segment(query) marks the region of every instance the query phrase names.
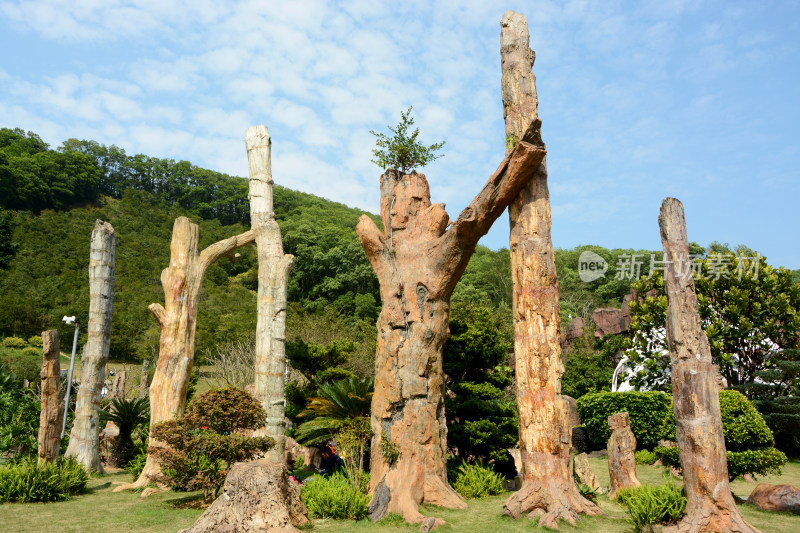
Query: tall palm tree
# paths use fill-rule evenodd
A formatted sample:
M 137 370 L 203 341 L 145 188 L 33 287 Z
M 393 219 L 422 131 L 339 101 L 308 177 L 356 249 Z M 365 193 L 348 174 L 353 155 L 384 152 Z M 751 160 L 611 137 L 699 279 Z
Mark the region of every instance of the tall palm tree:
M 131 459 L 134 448 L 132 433 L 136 427 L 149 421 L 149 398 L 125 399 L 115 399 L 111 400 L 110 410 L 101 410 L 100 417 L 102 422 L 110 421 L 119 427 L 119 434 L 109 459 L 109 465 L 115 467 L 121 467 Z

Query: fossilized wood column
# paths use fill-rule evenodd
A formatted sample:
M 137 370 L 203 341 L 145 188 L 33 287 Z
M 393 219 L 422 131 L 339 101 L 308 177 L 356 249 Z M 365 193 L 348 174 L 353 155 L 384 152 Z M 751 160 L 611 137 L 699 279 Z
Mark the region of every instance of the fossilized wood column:
M 170 265 L 161 273 L 161 280 L 165 295 L 165 306 L 155 303 L 148 306 L 161 328 L 159 356 L 150 389 L 150 429 L 159 422 L 170 420 L 183 414 L 185 406 L 190 373 L 193 365 L 198 299 L 204 274 L 209 266 L 220 258 L 253 241 L 255 236 L 252 230 L 218 242 L 200 251 L 198 243 L 199 237 L 198 226 L 185 217 L 178 217 L 174 223 L 172 239 Z M 148 453 L 146 464 L 139 478 L 134 483 L 120 486 L 113 490 L 118 491 L 142 487 L 150 483 L 150 477 L 160 472 L 159 464 L 152 453 Z M 149 442 L 151 448 L 165 445 L 151 438 Z
M 109 396 L 109 399 L 116 399 L 121 400 L 125 399 L 127 383 L 128 376 L 127 371 L 120 371 L 115 374 Z
M 612 432 L 607 445 L 609 475 L 610 473 L 610 488 L 609 497 L 614 500 L 619 489 L 641 486 L 637 475 L 635 458 L 636 444 L 636 439 L 630 427 L 628 412 L 620 412 L 608 417 L 608 424 Z
M 76 411 L 66 456 L 73 457 L 88 470 L 102 472 L 99 449 L 99 406 L 110 342 L 112 319 L 115 278 L 115 233 L 111 224 L 97 220 L 92 233 L 89 270 L 90 286 L 90 304 L 87 331 L 87 341 L 82 352 L 81 382 L 76 399 Z
M 524 138 L 503 162 L 478 195 L 448 229 L 449 217 L 441 204 L 431 204 L 428 182 L 422 174 L 401 175 L 390 169 L 380 177 L 382 233 L 368 216 L 362 216 L 356 229 L 361 243 L 380 282 L 382 310 L 377 323 L 376 373 L 371 422 L 374 433 L 371 455 L 371 490 L 377 495 L 370 509 L 372 519 L 379 519 L 388 512 L 395 512 L 416 523 L 426 519 L 416 509 L 421 502 L 462 509 L 467 505 L 447 484 L 445 461 L 447 433 L 443 398 L 445 391 L 441 349 L 448 337 L 449 299 L 479 240 L 531 176 L 545 154 L 540 145 L 539 124 L 537 120 L 528 130 Z M 383 438 L 394 442 L 400 452 L 397 460 L 390 465 L 380 452 Z
M 40 426 L 38 438 L 38 460 L 39 464 L 56 461 L 60 446 L 60 434 L 63 411 L 63 405 L 61 395 L 59 336 L 57 330 L 50 330 L 42 333 L 43 347 L 43 363 L 40 375 L 41 379 L 41 401 Z
M 682 203 L 673 198 L 666 198 L 662 204 L 659 219 L 666 268 L 664 273 L 668 304 L 666 322 L 667 338 L 671 360 L 671 372 L 673 387 L 673 403 L 677 438 L 687 500 L 686 515 L 677 526 L 666 530 L 685 532 L 751 532 L 758 531 L 746 522 L 737 508 L 730 489 L 717 385 L 707 336 L 702 329 L 693 279 L 678 270 L 678 265 L 689 260 L 689 250 L 686 223 Z
M 254 126 L 246 131 L 246 146 L 249 164 L 249 190 L 251 227 L 255 233 L 258 258 L 258 278 L 257 323 L 255 353 L 255 395 L 267 413 L 267 426 L 256 434 L 272 437 L 276 444 L 267 454 L 268 459 L 277 463 L 284 463 L 285 445 L 284 392 L 285 384 L 285 336 L 288 277 L 294 262 L 294 255 L 284 255 L 280 229 L 274 215 L 273 206 L 271 163 L 271 140 L 266 126 Z
M 514 345 L 521 458 L 523 466 L 523 487 L 512 495 L 505 505 L 504 514 L 517 518 L 523 514 L 540 515 L 539 524 L 557 529 L 560 518 L 575 524 L 579 513 L 600 514 L 599 508 L 581 496 L 576 488 L 570 470 L 571 431 L 561 399 L 561 376 L 564 370 L 561 358 L 558 286 L 551 235 L 551 218 L 546 163 L 543 159 L 531 179 L 509 206 L 510 244 L 513 290 Z M 538 117 L 538 102 L 534 75 L 532 71 L 535 54 L 529 47 L 529 34 L 525 16 L 508 10 L 501 19 L 501 41 L 502 95 L 506 128 L 506 148 L 512 150 L 520 138 L 527 123 Z

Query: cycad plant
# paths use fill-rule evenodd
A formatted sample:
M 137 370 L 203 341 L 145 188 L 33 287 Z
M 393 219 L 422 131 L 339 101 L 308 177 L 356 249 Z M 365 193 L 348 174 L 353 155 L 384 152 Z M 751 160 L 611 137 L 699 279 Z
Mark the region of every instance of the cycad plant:
M 353 377 L 333 383 L 326 383 L 318 388 L 318 395 L 309 399 L 306 409 L 300 413 L 299 417 L 310 418 L 297 428 L 297 441 L 306 446 L 320 444 L 334 437 L 336 432 L 356 419 L 368 418 L 370 414 L 374 383 L 372 378 L 358 379 Z
M 113 467 L 121 467 L 132 458 L 134 447 L 132 434 L 136 427 L 149 421 L 149 398 L 127 399 L 116 399 L 111 400 L 110 409 L 101 411 L 100 418 L 102 422 L 110 421 L 119 427 L 119 434 L 109 459 L 109 465 Z

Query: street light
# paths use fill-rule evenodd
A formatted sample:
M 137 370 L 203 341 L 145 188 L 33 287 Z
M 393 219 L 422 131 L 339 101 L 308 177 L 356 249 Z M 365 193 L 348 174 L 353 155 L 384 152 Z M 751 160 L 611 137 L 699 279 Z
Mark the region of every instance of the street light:
M 62 321 L 68 325 L 75 324 L 75 329 L 71 357 L 65 401 L 65 405 L 60 439 L 63 439 L 65 433 L 67 418 L 71 389 L 74 366 L 79 329 L 79 325 L 75 316 L 63 316 Z

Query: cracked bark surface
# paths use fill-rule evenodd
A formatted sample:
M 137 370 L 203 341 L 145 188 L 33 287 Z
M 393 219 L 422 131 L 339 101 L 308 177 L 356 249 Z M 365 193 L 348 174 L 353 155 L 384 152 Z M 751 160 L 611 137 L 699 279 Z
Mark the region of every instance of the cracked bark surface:
M 41 401 L 40 424 L 38 439 L 38 463 L 53 462 L 57 459 L 59 453 L 61 425 L 63 418 L 63 404 L 61 397 L 60 359 L 58 330 L 49 330 L 42 333 L 43 349 L 43 362 L 40 374 L 41 380 Z
M 637 487 L 641 485 L 637 475 L 635 455 L 636 447 L 636 439 L 630 427 L 628 412 L 620 412 L 608 417 L 608 425 L 612 431 L 607 445 L 610 482 L 609 498 L 614 500 L 619 489 Z
M 663 530 L 674 533 L 727 532 L 750 533 L 759 531 L 745 521 L 737 507 L 730 489 L 719 401 L 719 391 L 707 336 L 702 328 L 693 278 L 677 271 L 677 265 L 689 257 L 689 247 L 684 211 L 681 202 L 673 198 L 666 198 L 662 203 L 659 220 L 666 269 L 664 274 L 668 305 L 666 321 L 667 338 L 670 355 L 673 390 L 673 406 L 676 425 L 676 433 L 687 501 L 686 515 L 677 525 Z
M 601 515 L 599 507 L 582 497 L 575 486 L 570 467 L 571 429 L 561 397 L 561 376 L 564 370 L 561 358 L 558 286 L 551 235 L 551 218 L 546 163 L 543 159 L 531 179 L 509 205 L 510 241 L 513 293 L 514 344 L 521 456 L 523 467 L 523 487 L 508 498 L 503 513 L 517 519 L 525 513 L 531 518 L 539 517 L 539 525 L 556 528 L 561 518 L 575 525 L 579 514 Z M 506 128 L 506 146 L 508 151 L 514 149 L 527 123 L 538 118 L 538 99 L 532 70 L 535 54 L 529 47 L 529 33 L 525 16 L 508 10 L 501 19 L 501 41 L 502 95 Z
M 103 472 L 101 464 L 99 445 L 99 415 L 101 391 L 103 387 L 110 344 L 115 278 L 115 239 L 114 228 L 108 223 L 97 220 L 92 233 L 89 269 L 90 287 L 90 304 L 87 328 L 87 339 L 81 360 L 81 380 L 76 399 L 75 416 L 65 456 L 74 458 L 89 471 Z
M 165 305 L 154 303 L 148 307 L 161 327 L 159 355 L 149 392 L 151 417 L 149 426 L 184 415 L 189 378 L 193 363 L 198 301 L 202 280 L 206 270 L 215 261 L 254 240 L 255 234 L 252 230 L 217 242 L 200 251 L 199 246 L 199 228 L 186 217 L 178 217 L 174 223 L 172 236 L 170 265 L 162 271 L 161 280 L 165 296 Z M 114 492 L 145 487 L 151 482 L 150 477 L 160 473 L 160 466 L 154 455 L 149 452 L 145 466 L 140 476 L 135 482 L 117 487 Z M 150 448 L 165 445 L 151 437 L 149 443 Z
M 442 204 L 431 204 L 428 182 L 423 174 L 402 175 L 391 169 L 380 177 L 382 232 L 367 215 L 361 217 L 356 229 L 361 243 L 380 282 L 382 309 L 377 324 L 376 373 L 371 422 L 374 433 L 371 455 L 371 492 L 380 494 L 382 504 L 371 506 L 371 519 L 378 520 L 390 512 L 401 514 L 408 522 L 421 523 L 427 519 L 417 509 L 422 502 L 450 508 L 466 508 L 466 503 L 447 483 L 445 458 L 447 433 L 444 408 L 445 387 L 442 366 L 442 348 L 449 335 L 449 299 L 479 240 L 530 178 L 546 153 L 539 137 L 540 122 L 534 120 L 514 150 L 509 154 L 476 197 L 452 224 Z M 396 443 L 399 453 L 397 460 L 390 465 L 381 453 L 381 443 L 384 438 Z
M 275 446 L 265 455 L 269 460 L 280 463 L 285 461 L 285 405 L 284 401 L 285 375 L 285 338 L 288 277 L 294 262 L 294 256 L 284 254 L 280 229 L 274 215 L 271 164 L 271 138 L 265 125 L 250 127 L 245 134 L 245 141 L 249 164 L 249 192 L 251 219 L 251 226 L 254 232 L 258 258 L 258 282 L 254 396 L 260 401 L 267 414 L 267 426 L 257 432 L 255 436 L 269 436 L 275 440 Z

